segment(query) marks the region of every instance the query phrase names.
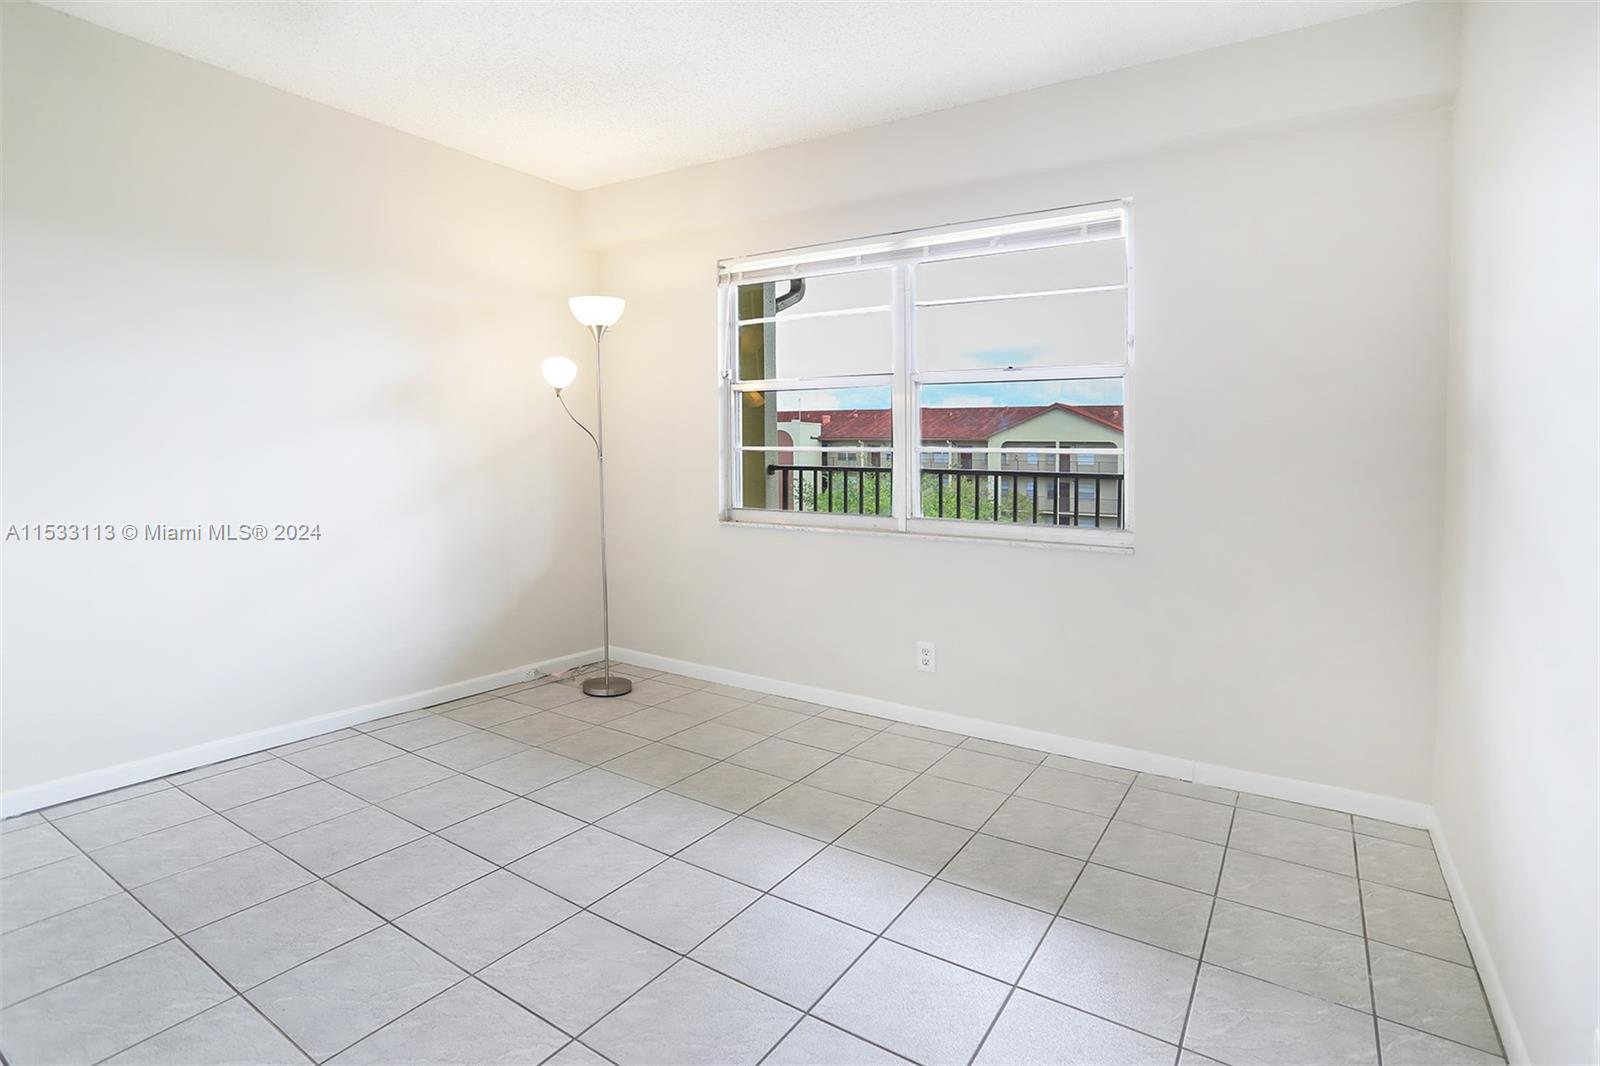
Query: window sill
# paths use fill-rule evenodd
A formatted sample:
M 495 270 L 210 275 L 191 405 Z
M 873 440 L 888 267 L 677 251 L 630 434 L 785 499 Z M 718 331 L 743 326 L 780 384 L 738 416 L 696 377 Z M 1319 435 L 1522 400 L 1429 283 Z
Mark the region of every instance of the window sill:
M 930 541 L 1009 545 L 1037 549 L 1065 549 L 1127 555 L 1134 553 L 1133 534 L 1129 531 L 1103 531 L 1064 529 L 998 528 L 972 529 L 977 523 L 956 525 L 956 520 L 910 519 L 905 530 L 899 529 L 893 519 L 844 515 L 808 514 L 803 521 L 795 520 L 796 516 L 778 520 L 769 512 L 754 510 L 737 510 L 719 517 L 719 526 L 859 535 Z

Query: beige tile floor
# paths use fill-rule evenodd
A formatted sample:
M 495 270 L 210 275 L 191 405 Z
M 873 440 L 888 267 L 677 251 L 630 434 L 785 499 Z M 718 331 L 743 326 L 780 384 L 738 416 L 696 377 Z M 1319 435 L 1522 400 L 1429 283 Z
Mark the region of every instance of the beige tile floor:
M 0 1046 L 7 1063 L 837 1063 L 1379 1063 L 1499 1063 L 1502 1048 L 1426 832 L 632 668 L 638 683 L 630 699 L 586 699 L 570 679 L 525 685 L 399 716 L 5 821 L 0 846 Z

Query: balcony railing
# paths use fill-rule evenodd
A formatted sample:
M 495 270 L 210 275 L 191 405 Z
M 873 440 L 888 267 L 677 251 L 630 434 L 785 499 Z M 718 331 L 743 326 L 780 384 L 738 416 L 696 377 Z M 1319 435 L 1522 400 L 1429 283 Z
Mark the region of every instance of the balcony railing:
M 1123 528 L 1123 473 L 982 470 L 923 467 L 920 472 L 922 516 L 1023 524 L 1039 524 L 1102 528 Z M 787 464 L 767 464 L 767 475 L 777 477 L 778 509 L 789 511 L 875 515 L 891 514 L 892 472 L 890 467 L 855 467 Z

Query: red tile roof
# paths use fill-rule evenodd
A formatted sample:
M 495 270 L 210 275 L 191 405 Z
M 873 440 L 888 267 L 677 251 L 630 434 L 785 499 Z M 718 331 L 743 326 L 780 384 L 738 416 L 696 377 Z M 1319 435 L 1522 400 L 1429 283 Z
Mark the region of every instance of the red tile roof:
M 1121 405 L 1074 405 L 1059 403 L 1051 405 L 924 408 L 921 417 L 923 439 L 940 440 L 985 440 L 1054 409 L 1064 410 L 1119 432 L 1123 430 L 1123 409 Z M 849 440 L 888 441 L 891 436 L 891 411 L 879 409 L 846 409 L 834 411 L 778 412 L 780 421 L 805 421 L 821 424 L 818 440 Z

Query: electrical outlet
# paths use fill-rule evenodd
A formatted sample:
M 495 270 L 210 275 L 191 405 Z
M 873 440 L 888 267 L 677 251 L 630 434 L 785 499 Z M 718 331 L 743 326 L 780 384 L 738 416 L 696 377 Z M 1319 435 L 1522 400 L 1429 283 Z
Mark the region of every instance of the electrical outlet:
M 926 672 L 935 672 L 935 646 L 933 642 L 922 641 L 917 643 L 917 669 Z

